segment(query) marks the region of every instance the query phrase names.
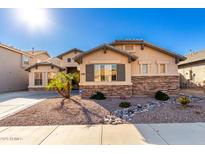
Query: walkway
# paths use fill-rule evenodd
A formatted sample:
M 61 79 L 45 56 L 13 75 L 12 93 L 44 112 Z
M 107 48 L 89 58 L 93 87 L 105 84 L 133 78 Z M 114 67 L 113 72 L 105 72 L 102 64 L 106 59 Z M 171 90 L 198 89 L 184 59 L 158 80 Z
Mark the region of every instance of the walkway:
M 171 144 L 205 144 L 205 123 L 176 123 L 172 124 L 140 124 L 132 125 L 134 124 L 112 125 L 93 125 L 89 126 L 83 125 L 76 125 L 54 126 L 40 126 L 18 127 L 0 127 L 0 144 L 95 144 L 99 145 L 120 144 L 158 144 L 162 145 Z

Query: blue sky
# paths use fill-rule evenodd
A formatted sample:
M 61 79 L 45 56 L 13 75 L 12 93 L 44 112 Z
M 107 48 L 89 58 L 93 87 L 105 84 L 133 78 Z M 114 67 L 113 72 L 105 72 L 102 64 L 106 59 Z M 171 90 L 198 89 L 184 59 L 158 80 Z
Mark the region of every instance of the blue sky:
M 143 39 L 154 44 L 181 54 L 187 54 L 191 49 L 194 51 L 205 49 L 205 9 L 47 9 L 49 23 L 43 29 L 37 28 L 32 30 L 25 24 L 20 21 L 14 9 L 0 9 L 0 42 L 8 44 L 24 50 L 31 50 L 31 48 L 47 50 L 53 57 L 72 48 L 78 48 L 86 51 L 87 50 L 103 43 L 108 43 L 116 39 Z

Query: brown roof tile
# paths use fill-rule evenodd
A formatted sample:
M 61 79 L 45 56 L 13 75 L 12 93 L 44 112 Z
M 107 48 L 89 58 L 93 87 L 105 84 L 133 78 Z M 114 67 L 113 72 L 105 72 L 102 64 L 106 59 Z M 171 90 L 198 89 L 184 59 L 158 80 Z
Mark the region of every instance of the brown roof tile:
M 108 44 L 102 44 L 104 45 L 100 45 L 85 52 L 75 57 L 74 58 L 75 61 L 77 61 L 87 55 L 96 51 L 100 49 L 105 49 L 103 48 L 109 49 L 116 52 L 120 53 L 130 58 L 131 58 L 132 61 L 136 60 L 138 57 L 127 52 L 123 50 L 117 48 Z
M 182 65 L 189 64 L 194 62 L 198 62 L 204 60 L 205 60 L 205 50 L 201 50 L 203 51 L 194 52 L 190 54 L 186 55 L 186 57 L 187 59 L 179 63 L 178 65 Z
M 50 58 L 50 56 L 47 51 L 43 50 L 36 50 L 32 51 L 25 51 L 23 52 L 31 55 L 34 56 L 42 54 L 47 54 Z
M 139 44 L 155 49 L 164 53 L 172 56 L 175 57 L 181 61 L 186 59 L 187 58 L 181 55 L 166 49 L 160 47 L 145 41 L 140 39 L 140 40 L 131 39 L 129 40 L 116 40 L 109 44 L 112 45 L 116 45 L 131 44 Z

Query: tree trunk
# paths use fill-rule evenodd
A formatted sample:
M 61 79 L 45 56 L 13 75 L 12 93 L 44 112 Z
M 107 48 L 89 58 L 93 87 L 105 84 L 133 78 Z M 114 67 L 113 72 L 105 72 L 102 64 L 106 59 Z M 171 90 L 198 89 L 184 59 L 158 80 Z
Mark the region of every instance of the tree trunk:
M 56 89 L 59 94 L 63 97 L 69 99 L 71 97 L 69 97 L 65 94 L 59 89 L 58 88 Z
M 68 82 L 67 85 L 67 97 L 70 98 L 70 82 Z

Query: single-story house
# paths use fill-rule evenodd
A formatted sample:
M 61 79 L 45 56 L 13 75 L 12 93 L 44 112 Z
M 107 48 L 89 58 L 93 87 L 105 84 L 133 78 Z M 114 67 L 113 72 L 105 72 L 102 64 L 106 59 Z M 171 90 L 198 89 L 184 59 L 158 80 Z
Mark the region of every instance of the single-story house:
M 89 97 L 97 91 L 101 91 L 107 96 L 130 96 L 153 95 L 156 91 L 160 90 L 172 95 L 177 94 L 179 90 L 179 82 L 178 63 L 186 59 L 185 57 L 152 44 L 144 41 L 145 40 L 117 40 L 107 44 L 103 44 L 84 52 L 78 49 L 72 49 L 61 54 L 55 58 L 51 58 L 43 62 L 33 64 L 26 69 L 29 73 L 29 89 L 34 90 L 45 89 L 49 82 L 55 75 L 58 72 L 63 71 L 67 73 L 71 73 L 80 71 L 80 81 L 79 85 L 82 97 Z
M 192 87 L 190 88 L 197 87 L 201 87 L 205 85 L 205 50 L 201 50 L 203 51 L 193 52 L 186 56 L 187 59 L 179 63 L 178 64 L 178 70 L 181 76 L 180 79 L 180 83 L 181 87 L 186 88 Z
M 89 97 L 98 90 L 103 93 L 107 96 L 126 96 L 149 95 L 153 95 L 156 91 L 161 90 L 171 95 L 177 94 L 179 89 L 179 76 L 177 63 L 186 59 L 185 57 L 152 44 L 141 40 L 117 40 L 109 44 L 104 44 L 96 47 L 76 56 L 74 60 L 79 63 L 80 67 L 80 84 L 79 82 L 82 97 Z

